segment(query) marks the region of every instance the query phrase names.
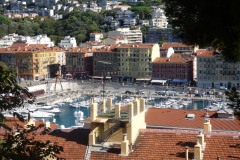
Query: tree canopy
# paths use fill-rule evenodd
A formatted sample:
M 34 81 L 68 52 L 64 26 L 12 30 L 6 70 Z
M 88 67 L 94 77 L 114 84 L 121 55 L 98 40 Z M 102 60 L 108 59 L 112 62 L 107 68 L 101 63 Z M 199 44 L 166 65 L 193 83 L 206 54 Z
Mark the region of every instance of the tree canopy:
M 239 10 L 240 2 L 239 0 L 233 0 L 229 1 L 225 0 L 210 0 L 212 1 L 204 0 L 164 0 L 166 6 L 165 10 L 166 14 L 169 18 L 170 22 L 175 30 L 179 33 L 183 41 L 188 44 L 197 44 L 204 47 L 212 47 L 218 50 L 222 53 L 226 60 L 231 61 L 240 61 L 240 14 Z
M 32 103 L 34 100 L 33 94 L 29 93 L 27 88 L 23 88 L 17 84 L 16 78 L 16 74 L 5 66 L 3 63 L 0 63 L 0 125 L 1 129 L 5 129 L 4 139 L 0 139 L 0 159 L 34 159 L 39 160 L 45 157 L 52 156 L 56 157 L 56 155 L 63 151 L 63 147 L 57 145 L 57 143 L 53 143 L 49 141 L 44 142 L 39 140 L 35 140 L 35 135 L 41 135 L 46 134 L 49 130 L 43 123 L 37 126 L 29 125 L 25 128 L 19 125 L 19 121 L 25 122 L 23 116 L 15 112 L 12 113 L 14 117 L 13 120 L 8 119 L 3 115 L 4 111 L 8 111 L 19 107 L 23 107 L 24 102 Z M 6 125 L 6 121 L 14 121 L 15 129 L 11 128 L 14 127 Z M 27 119 L 30 120 L 30 114 Z
M 227 97 L 228 102 L 229 100 L 228 104 L 231 109 L 233 109 L 235 115 L 240 119 L 240 94 L 238 90 L 237 91 L 236 87 L 232 87 L 232 89 L 231 87 L 229 91 L 228 89 L 225 93 Z

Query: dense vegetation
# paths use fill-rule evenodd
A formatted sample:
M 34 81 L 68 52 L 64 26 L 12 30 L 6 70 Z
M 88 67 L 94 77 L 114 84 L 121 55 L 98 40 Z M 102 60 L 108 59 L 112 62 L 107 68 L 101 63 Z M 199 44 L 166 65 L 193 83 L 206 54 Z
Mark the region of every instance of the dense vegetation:
M 0 15 L 0 37 L 1 37 L 8 34 L 15 33 L 26 36 L 33 36 L 41 34 L 46 34 L 53 39 L 56 43 L 65 36 L 70 35 L 70 36 L 74 36 L 77 40 L 78 44 L 80 42 L 87 41 L 89 38 L 89 33 L 94 32 L 100 32 L 99 26 L 104 23 L 103 19 L 103 13 L 99 14 L 91 11 L 83 12 L 82 12 L 78 10 L 66 14 L 61 20 L 55 20 L 52 18 L 45 18 L 43 21 L 41 17 L 36 17 L 32 20 L 28 18 L 12 20 L 13 19 L 9 19 L 2 15 Z
M 212 47 L 222 52 L 226 60 L 233 61 L 240 61 L 240 14 L 239 10 L 240 2 L 239 0 L 233 0 L 229 1 L 225 0 L 210 0 L 212 1 L 204 0 L 164 0 L 166 7 L 166 15 L 170 18 L 170 22 L 174 28 L 180 35 L 182 39 L 185 43 L 194 44 L 198 44 L 205 47 Z
M 65 36 L 69 35 L 76 38 L 78 44 L 89 40 L 89 34 L 92 32 L 107 32 L 114 29 L 109 25 L 112 24 L 108 21 L 104 21 L 104 16 L 112 16 L 114 17 L 117 11 L 113 10 L 107 11 L 103 11 L 99 13 L 93 12 L 91 11 L 83 12 L 75 8 L 74 11 L 69 13 L 62 11 L 59 12 L 64 15 L 62 20 L 56 20 L 52 18 L 43 18 L 38 16 L 33 19 L 26 18 L 22 19 L 17 19 L 13 20 L 6 17 L 0 14 L 0 37 L 4 37 L 2 36 L 13 33 L 26 36 L 33 36 L 42 34 L 46 34 L 57 44 Z M 129 4 L 132 11 L 139 15 L 139 19 L 151 19 L 151 6 L 157 6 L 161 4 L 163 0 L 155 0 L 153 1 L 149 0 L 145 0 L 141 3 L 137 4 Z M 87 2 L 91 2 L 84 0 L 79 0 L 80 3 Z M 62 0 L 61 3 L 66 3 L 66 1 Z M 30 6 L 34 8 L 34 5 Z

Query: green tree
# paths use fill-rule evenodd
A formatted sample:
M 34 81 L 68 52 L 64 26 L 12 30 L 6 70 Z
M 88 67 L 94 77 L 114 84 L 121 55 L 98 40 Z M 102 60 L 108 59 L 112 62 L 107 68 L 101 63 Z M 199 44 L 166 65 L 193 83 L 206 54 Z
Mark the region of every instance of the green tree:
M 233 108 L 234 114 L 234 115 L 238 117 L 240 120 L 240 97 L 239 93 L 240 95 L 239 91 L 235 88 L 237 87 L 233 87 L 231 88 L 225 92 L 226 97 L 228 101 L 228 105 L 232 110 Z
M 164 0 L 166 9 L 165 7 L 166 15 L 168 16 L 173 27 L 179 34 L 183 41 L 184 42 L 190 44 L 197 44 L 201 46 L 210 46 L 220 51 L 224 56 L 226 60 L 231 61 L 240 61 L 240 13 L 239 11 L 240 1 L 236 0 L 226 1 L 228 0 L 213 0 L 209 1 L 205 0 Z
M 49 156 L 53 156 L 57 157 L 60 152 L 63 151 L 63 147 L 57 145 L 57 143 L 53 143 L 49 141 L 43 142 L 35 139 L 36 136 L 40 136 L 47 133 L 49 129 L 44 127 L 44 123 L 38 126 L 29 125 L 24 130 L 19 124 L 18 126 L 18 121 L 24 121 L 23 117 L 17 113 L 13 113 L 15 120 L 17 130 L 13 130 L 13 129 L 6 125 L 6 121 L 10 120 L 4 117 L 3 111 L 7 111 L 10 110 L 15 109 L 22 106 L 24 102 L 33 103 L 34 99 L 33 95 L 28 92 L 27 88 L 23 88 L 17 84 L 16 78 L 16 74 L 9 69 L 2 63 L 0 63 L 0 127 L 5 128 L 6 130 L 4 138 L 0 140 L 0 159 L 34 159 L 39 160 L 45 157 Z M 35 131 L 39 131 L 42 130 L 40 133 Z

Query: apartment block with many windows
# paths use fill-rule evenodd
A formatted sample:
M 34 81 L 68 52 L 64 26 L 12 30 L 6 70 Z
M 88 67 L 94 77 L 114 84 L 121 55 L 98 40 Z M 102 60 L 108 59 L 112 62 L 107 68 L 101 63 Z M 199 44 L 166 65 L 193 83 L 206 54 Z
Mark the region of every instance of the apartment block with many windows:
M 228 62 L 224 60 L 221 54 L 212 50 L 198 50 L 197 53 L 197 83 L 199 87 L 205 87 L 218 88 L 223 87 L 228 88 L 234 86 L 235 86 L 239 88 L 240 80 L 240 64 L 239 62 L 235 63 Z

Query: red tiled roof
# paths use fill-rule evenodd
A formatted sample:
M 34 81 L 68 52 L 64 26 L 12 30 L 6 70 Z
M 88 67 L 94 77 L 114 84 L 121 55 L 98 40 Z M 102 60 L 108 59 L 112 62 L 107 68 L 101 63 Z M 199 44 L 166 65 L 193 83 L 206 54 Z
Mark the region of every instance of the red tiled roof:
M 185 147 L 188 146 L 189 148 L 189 159 L 194 159 L 194 154 L 193 149 L 196 142 L 196 138 L 198 134 L 196 131 L 180 130 L 174 130 L 164 129 L 166 130 L 158 129 L 145 129 L 140 131 L 137 141 L 133 147 L 133 151 L 127 156 L 120 156 L 120 148 L 111 148 L 106 152 L 92 152 L 90 159 L 93 160 L 105 159 L 106 160 L 142 160 L 149 159 L 147 160 L 164 159 L 169 159 L 174 160 L 181 159 L 185 159 Z M 205 136 L 206 147 L 203 156 L 203 160 L 208 160 L 217 159 L 218 155 L 222 159 L 240 159 L 240 137 L 234 137 L 217 133 L 211 135 Z
M 199 56 L 200 58 L 200 56 L 203 57 L 212 57 L 214 55 L 214 51 L 212 50 L 201 49 L 196 51 L 198 57 Z
M 216 111 L 196 110 L 187 110 L 175 109 L 155 108 L 149 108 L 146 114 L 146 120 L 147 126 L 162 126 L 169 127 L 190 128 L 199 128 L 197 129 L 203 128 L 203 124 L 205 120 L 204 118 L 206 113 L 208 113 L 210 117 L 210 122 L 212 126 L 212 130 L 226 130 L 239 131 L 240 129 L 240 121 L 236 118 L 232 120 L 233 119 L 227 119 L 215 118 Z M 185 118 L 187 114 L 195 114 L 195 118 L 191 120 L 185 119 Z
M 132 45 L 128 44 L 121 44 L 120 46 L 120 44 L 116 47 L 119 48 L 152 48 L 154 44 L 142 44 L 138 43 L 140 44 L 130 44 Z
M 173 56 L 172 56 L 169 58 L 162 57 L 158 57 L 154 59 L 153 63 L 185 63 L 191 61 L 189 60 L 193 60 L 191 59 L 183 58 L 175 55 Z
M 188 146 L 189 148 L 189 159 L 193 159 L 193 148 L 196 143 L 196 138 L 197 132 L 189 133 L 188 134 L 179 132 L 171 132 L 165 133 L 160 130 L 156 129 L 150 130 L 152 129 L 147 129 L 145 130 L 141 130 L 141 131 L 135 144 L 133 147 L 133 152 L 132 152 L 127 156 L 120 156 L 120 149 L 111 149 L 107 151 L 109 152 L 92 152 L 91 155 L 90 159 L 93 160 L 105 159 L 106 160 L 119 160 L 117 159 L 126 160 L 124 159 L 138 160 L 149 159 L 147 160 L 166 159 L 172 159 L 170 160 L 179 159 L 185 159 L 185 147 Z
M 219 156 L 221 158 L 219 159 L 227 160 L 231 159 L 233 160 L 240 159 L 240 137 L 226 136 L 215 135 L 210 137 L 205 137 L 206 144 L 206 148 L 205 150 L 203 159 L 209 160 L 214 159 Z
M 86 146 L 88 145 L 88 136 L 90 131 L 85 129 L 74 129 L 69 130 L 65 129 L 66 130 L 56 130 L 51 133 L 50 134 L 37 136 L 35 139 L 38 140 L 45 141 L 49 140 L 52 142 L 57 142 L 59 146 L 62 146 L 64 150 L 59 156 L 59 158 L 65 159 L 67 160 L 80 159 L 84 159 L 85 154 L 86 150 Z
M 195 46 L 193 45 L 189 45 L 182 43 L 163 43 L 161 47 L 161 49 L 165 48 L 176 47 L 191 47 L 191 48 Z

